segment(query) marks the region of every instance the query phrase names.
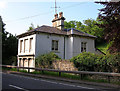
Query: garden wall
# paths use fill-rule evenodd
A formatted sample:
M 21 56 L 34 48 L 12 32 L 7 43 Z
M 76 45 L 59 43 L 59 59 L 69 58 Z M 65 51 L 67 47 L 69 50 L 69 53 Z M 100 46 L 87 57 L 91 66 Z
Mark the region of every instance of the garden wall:
M 63 70 L 68 71 L 78 71 L 78 70 L 74 65 L 74 63 L 69 61 L 70 60 L 56 60 L 58 61 L 53 61 L 52 65 L 53 67 L 53 69 Z

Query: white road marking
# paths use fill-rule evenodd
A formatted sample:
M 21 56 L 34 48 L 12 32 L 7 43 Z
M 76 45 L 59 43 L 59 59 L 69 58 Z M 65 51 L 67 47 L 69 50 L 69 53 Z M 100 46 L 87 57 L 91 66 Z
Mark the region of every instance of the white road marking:
M 76 86 L 78 87 L 88 89 L 95 89 L 93 88 L 85 87 L 81 86 Z
M 59 83 L 58 81 L 58 83 L 53 81 L 49 81 L 41 79 L 37 79 L 35 78 L 22 76 L 13 74 L 9 74 L 9 75 L 18 76 L 16 77 L 21 77 L 34 80 L 38 80 L 51 83 L 55 84 L 59 84 L 69 86 L 81 88 L 88 89 L 96 89 L 94 88 L 85 87 L 77 85 L 72 85 L 63 83 Z M 6 74 L 8 73 L 3 73 Z
M 23 88 L 13 85 L 8 85 L 11 87 L 19 89 L 26 91 L 30 91 Z
M 51 81 L 43 80 L 39 80 L 42 81 L 47 82 L 55 84 L 57 84 L 59 83 Z
M 68 86 L 77 87 L 74 85 L 66 84 L 62 83 L 59 83 L 59 84 Z

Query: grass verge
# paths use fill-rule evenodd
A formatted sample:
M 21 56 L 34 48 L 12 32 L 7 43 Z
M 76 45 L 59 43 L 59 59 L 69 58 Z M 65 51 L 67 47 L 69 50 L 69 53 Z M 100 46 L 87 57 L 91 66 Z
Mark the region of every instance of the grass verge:
M 108 44 L 107 43 L 103 43 L 95 47 L 97 48 L 102 51 L 102 52 L 106 54 L 108 50 Z
M 61 76 L 59 77 L 66 78 L 76 80 L 80 80 L 92 82 L 106 83 L 108 83 L 108 80 L 106 79 L 95 79 L 93 78 L 89 75 L 82 75 L 82 77 L 81 79 L 81 75 L 77 74 L 71 74 L 65 73 L 61 73 Z M 58 77 L 59 75 L 59 73 L 57 72 L 41 71 L 33 71 L 35 72 L 30 72 L 30 74 L 37 74 L 51 76 Z M 3 70 L 16 71 L 18 70 L 15 68 L 3 68 Z M 109 82 L 112 84 L 120 85 L 120 82 L 118 81 L 114 82 Z M 20 69 L 19 72 L 29 73 L 26 71 L 26 70 Z

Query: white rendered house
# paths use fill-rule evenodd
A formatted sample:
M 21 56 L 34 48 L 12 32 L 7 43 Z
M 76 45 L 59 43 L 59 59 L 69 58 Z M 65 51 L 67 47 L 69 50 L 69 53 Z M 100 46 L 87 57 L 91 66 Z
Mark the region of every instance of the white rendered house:
M 29 31 L 24 33 L 17 36 L 19 40 L 18 45 L 18 66 L 27 67 L 35 67 L 35 58 L 39 55 L 51 52 L 57 53 L 56 54 L 63 59 L 69 59 L 73 57 L 74 56 L 78 55 L 80 53 L 85 52 L 89 52 L 96 53 L 95 44 L 94 46 L 95 39 L 96 37 L 80 31 L 72 28 L 73 29 L 64 29 L 64 23 L 65 17 L 64 19 L 63 14 L 64 13 L 60 12 L 58 17 L 58 14 L 55 14 L 55 17 L 52 22 L 53 24 L 53 26 L 46 26 L 44 25 L 38 28 Z

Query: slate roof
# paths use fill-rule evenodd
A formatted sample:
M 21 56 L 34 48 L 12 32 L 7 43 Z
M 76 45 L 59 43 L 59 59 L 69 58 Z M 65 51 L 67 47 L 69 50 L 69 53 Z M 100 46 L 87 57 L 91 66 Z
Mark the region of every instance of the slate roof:
M 59 29 L 54 27 L 44 25 L 40 27 L 33 30 L 31 30 L 27 32 L 21 34 L 16 37 L 20 37 L 18 38 L 26 36 L 33 34 L 38 33 L 36 32 L 47 33 L 51 34 L 64 35 L 68 36 L 71 35 L 75 35 L 89 37 L 96 38 L 96 36 L 90 35 L 81 31 L 77 30 L 73 28 L 62 30 Z

